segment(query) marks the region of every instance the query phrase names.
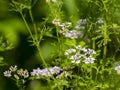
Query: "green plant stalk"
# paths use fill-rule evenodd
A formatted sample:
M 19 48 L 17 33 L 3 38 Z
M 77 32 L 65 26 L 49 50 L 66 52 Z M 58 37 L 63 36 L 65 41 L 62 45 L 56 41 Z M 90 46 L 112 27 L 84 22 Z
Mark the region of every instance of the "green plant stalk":
M 61 12 L 60 11 L 62 7 L 62 5 L 63 3 L 59 1 L 58 1 L 59 3 L 56 3 L 56 7 L 51 3 L 47 5 L 49 6 L 51 15 L 53 15 L 53 17 L 57 18 L 60 17 Z M 58 44 L 60 45 L 58 46 L 59 54 L 58 55 L 59 55 L 59 57 L 61 57 L 62 54 L 62 43 L 61 43 L 61 39 L 60 40 L 59 31 L 58 31 L 59 29 L 58 29 L 58 26 L 56 26 L 57 41 L 58 40 Z M 60 58 L 60 64 L 62 62 Z M 57 8 L 56 7 L 57 7 Z
M 36 41 L 38 40 L 34 41 L 34 38 L 31 31 L 30 32 L 30 28 L 28 24 L 27 23 L 27 22 L 24 17 L 23 14 L 21 14 L 27 28 L 34 42 L 36 46 L 40 57 L 42 61 L 46 68 L 47 67 L 48 67 L 41 53 L 41 51 L 39 47 L 39 44 L 35 42 L 38 42 Z M 50 86 L 50 90 L 52 90 L 51 83 L 50 84 L 50 79 L 48 79 L 48 82 Z M 18 89 L 23 90 L 25 89 L 21 87 Z
M 61 50 L 62 48 L 61 47 L 61 43 L 58 30 L 59 30 L 57 26 L 56 30 L 57 36 L 59 47 L 58 51 L 59 49 L 59 57 L 61 57 L 61 52 L 62 54 Z M 61 60 L 61 62 L 62 62 L 62 61 Z
M 33 40 L 35 39 L 34 38 L 29 26 L 22 12 L 20 12 L 21 15 L 26 26 L 28 31 L 29 32 L 31 37 L 35 44 L 37 48 L 42 61 L 45 66 L 47 67 L 47 65 L 44 59 L 41 54 L 41 50 L 39 48 L 39 44 L 35 42 L 38 42 Z M 31 15 L 30 14 L 30 16 L 31 16 Z
M 36 45 L 39 55 L 42 61 L 46 68 L 47 67 L 48 67 L 42 55 L 40 47 L 37 45 Z
M 17 79 L 16 84 L 19 89 L 20 90 L 25 90 L 25 86 L 24 83 L 20 84 L 18 83 L 21 81 L 18 80 Z
M 103 4 L 103 9 L 105 10 L 102 10 L 106 12 L 104 12 L 105 14 L 104 13 L 105 21 L 105 28 L 103 32 L 104 37 L 104 41 L 103 46 L 104 44 L 103 53 L 103 59 L 107 58 L 106 57 L 107 49 L 107 42 L 108 44 L 107 36 L 108 38 L 107 31 L 107 27 L 106 27 L 109 17 L 108 19 L 109 11 L 107 7 L 106 2 L 103 0 L 101 0 Z
M 35 22 L 34 24 L 34 19 L 32 13 L 31 8 L 29 8 L 29 12 L 30 16 L 34 29 L 35 35 L 36 35 L 35 38 L 36 43 L 35 44 L 39 53 L 39 57 L 40 56 L 42 61 L 45 66 L 46 68 L 47 66 L 47 65 L 42 55 L 41 51 L 39 47 L 40 47 L 39 44 L 41 42 L 38 41 L 37 32 L 37 28 Z M 39 38 L 42 39 L 42 38 L 43 37 Z M 41 33 L 40 35 L 42 35 Z
M 36 34 L 35 38 L 36 42 L 35 44 L 37 48 L 39 55 L 42 61 L 46 68 L 47 67 L 48 67 L 42 55 L 39 43 L 40 43 L 43 35 L 42 36 L 42 32 L 41 31 L 40 37 L 40 41 L 38 40 L 37 33 L 37 28 L 35 22 L 34 24 L 34 20 L 31 9 L 29 9 L 29 11 L 30 17 L 34 28 L 35 36 Z M 50 84 L 50 79 L 48 79 L 48 82 L 50 86 L 50 90 L 52 90 L 51 83 Z
M 47 67 L 48 67 L 43 57 L 42 56 L 41 51 L 38 45 L 37 47 L 38 51 L 41 58 L 46 68 Z M 48 79 L 48 82 L 50 86 L 50 90 L 53 90 L 51 86 L 50 79 Z M 53 75 L 52 74 L 52 78 L 55 82 L 55 79 Z M 59 86 L 58 85 L 58 89 L 61 90 Z M 49 69 L 47 70 L 51 73 L 49 70 Z
M 42 61 L 46 68 L 47 67 L 48 67 L 42 55 L 41 50 L 39 47 L 39 43 L 38 45 L 36 45 L 39 55 Z M 50 79 L 48 79 L 48 82 L 50 86 L 50 90 L 52 90 L 51 83 L 50 84 Z M 49 70 L 49 69 L 48 68 L 48 70 Z
M 34 38 L 29 26 L 22 12 L 20 12 L 20 13 L 25 24 L 30 35 L 33 41 L 34 41 Z
M 107 27 L 105 26 L 105 28 L 103 32 L 103 35 L 104 35 L 104 42 L 103 45 L 104 45 L 104 48 L 103 48 L 103 59 L 105 59 L 106 58 L 106 53 L 107 53 L 107 43 L 109 43 L 107 42 L 107 37 L 109 37 L 107 36 Z M 106 24 L 105 24 L 106 25 Z
M 107 58 L 106 57 L 107 47 L 105 44 L 103 52 L 103 59 Z
M 31 8 L 29 8 L 29 13 L 33 26 L 35 34 L 35 40 L 38 41 L 37 34 L 37 28 L 35 22 L 34 24 L 34 19 L 32 13 Z
M 92 43 L 92 47 L 95 51 L 95 40 L 94 39 Z
M 24 87 L 20 86 L 22 87 L 19 87 L 19 90 L 25 90 Z

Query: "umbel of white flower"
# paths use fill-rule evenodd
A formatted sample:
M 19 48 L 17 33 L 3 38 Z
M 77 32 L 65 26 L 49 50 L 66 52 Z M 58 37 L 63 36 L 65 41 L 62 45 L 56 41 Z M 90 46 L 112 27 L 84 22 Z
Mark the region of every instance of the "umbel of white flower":
M 75 48 L 71 48 L 67 50 L 66 50 L 64 54 L 67 56 L 68 56 L 72 63 L 76 63 L 77 64 L 81 62 L 81 61 L 85 63 L 85 64 L 89 64 L 94 63 L 95 58 L 92 56 L 97 53 L 93 50 L 91 49 L 82 48 L 80 45 L 76 46 Z
M 3 73 L 5 77 L 11 77 L 12 75 L 11 76 L 11 71 L 8 70 Z
M 9 70 L 8 70 L 3 73 L 5 77 L 11 77 L 17 79 L 24 79 L 29 77 L 29 74 L 27 70 L 25 69 L 26 70 L 20 69 L 18 69 L 16 65 L 14 66 L 10 66 Z
M 76 39 L 80 37 L 81 35 L 82 37 L 82 33 L 81 33 L 78 31 L 74 29 L 73 30 L 69 30 L 70 26 L 71 28 L 72 23 L 70 22 L 61 23 L 59 19 L 55 18 L 52 22 L 53 24 L 60 27 L 59 33 L 63 35 L 68 38 L 72 39 Z
M 38 78 L 41 76 L 49 77 L 55 74 L 59 74 L 62 69 L 60 67 L 56 66 L 52 67 L 43 69 L 37 68 L 38 69 L 33 69 L 32 73 L 31 71 L 31 76 L 34 76 Z
M 46 3 L 54 2 L 53 3 L 58 2 L 55 0 L 46 0 Z

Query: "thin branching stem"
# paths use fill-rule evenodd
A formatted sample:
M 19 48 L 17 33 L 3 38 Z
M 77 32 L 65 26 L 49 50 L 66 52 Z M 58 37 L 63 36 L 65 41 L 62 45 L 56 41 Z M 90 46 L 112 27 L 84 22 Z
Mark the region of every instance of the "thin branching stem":
M 20 13 L 25 24 L 30 35 L 33 41 L 34 41 L 34 37 L 32 33 L 28 24 L 22 12 L 20 12 Z
M 20 13 L 23 19 L 23 21 L 24 21 L 27 28 L 30 34 L 31 38 L 32 38 L 34 43 L 35 43 L 36 46 L 40 57 L 42 61 L 46 68 L 47 67 L 48 67 L 42 55 L 41 51 L 37 37 L 35 39 L 35 40 L 34 42 L 34 38 L 29 26 L 22 12 Z M 37 32 L 36 23 L 35 25 L 34 21 L 31 10 L 29 10 L 29 13 L 34 27 L 35 33 L 36 36 L 37 36 Z M 50 84 L 50 79 L 48 79 L 48 82 L 50 86 L 50 90 L 52 90 L 51 83 Z M 20 88 L 20 90 L 25 90 L 22 88 Z
M 36 42 L 38 42 L 37 33 L 37 27 L 34 21 L 33 15 L 30 7 L 29 9 L 29 13 L 33 26 L 35 34 L 35 38 Z

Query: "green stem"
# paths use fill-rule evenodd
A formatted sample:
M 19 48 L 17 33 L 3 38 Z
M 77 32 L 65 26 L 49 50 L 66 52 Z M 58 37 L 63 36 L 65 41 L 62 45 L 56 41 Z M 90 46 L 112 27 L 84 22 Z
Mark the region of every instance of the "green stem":
M 48 67 L 42 55 L 41 51 L 40 46 L 36 45 L 39 55 L 42 61 L 46 68 L 47 67 Z
M 34 30 L 36 37 L 35 35 L 35 40 L 38 41 L 37 34 L 37 28 L 35 22 L 34 24 L 34 19 L 32 13 L 31 8 L 29 8 L 29 12 L 31 20 L 33 25 Z
M 25 85 L 24 84 L 20 85 L 17 81 L 17 85 L 19 89 L 20 90 L 25 90 Z
M 56 30 L 57 36 L 59 47 L 58 46 L 59 53 L 59 57 L 61 57 L 61 52 L 62 54 L 61 49 L 62 46 L 60 45 L 63 43 L 61 43 L 58 30 L 59 30 L 57 26 Z M 60 62 L 62 62 L 61 59 Z
M 107 47 L 105 44 L 103 52 L 103 59 L 107 58 L 106 57 Z
M 29 26 L 22 12 L 20 12 L 21 15 L 26 26 L 28 31 L 29 32 L 31 37 L 33 40 L 34 42 L 34 38 Z M 37 43 L 35 43 L 37 48 L 42 61 L 43 61 L 43 63 L 47 68 L 47 65 L 44 59 L 41 54 L 41 49 L 40 51 L 39 44 Z M 33 17 L 31 17 L 32 19 L 33 22 Z M 31 16 L 33 14 L 29 15 Z M 37 26 L 33 27 L 36 28 L 36 27 Z M 31 12 L 31 10 L 29 11 Z M 35 30 L 36 30 L 36 29 L 35 28 Z
M 105 23 L 104 35 L 104 42 L 103 55 L 103 59 L 107 58 L 106 57 L 107 47 L 107 36 L 108 38 L 107 34 L 107 30 L 106 25 Z
M 39 45 L 40 44 L 36 45 L 39 55 L 42 61 L 46 68 L 47 67 L 48 67 L 42 55 L 41 50 Z M 52 90 L 51 83 L 50 84 L 50 79 L 48 79 L 48 82 L 50 86 L 50 90 Z
M 25 24 L 30 35 L 33 41 L 34 41 L 34 38 L 29 26 L 22 12 L 20 12 L 20 13 Z
M 108 40 L 107 42 L 108 37 L 107 33 L 107 29 L 106 25 L 108 21 L 108 20 L 109 11 L 108 13 L 109 9 L 107 7 L 107 5 L 105 1 L 103 0 L 102 0 L 103 6 L 105 12 L 104 16 L 105 14 L 105 27 L 103 35 L 104 35 L 104 42 L 103 55 L 103 59 L 107 58 L 106 57 L 107 50 L 107 46 Z
M 39 42 L 37 38 L 37 32 L 36 23 L 35 25 L 34 20 L 32 14 L 31 9 L 29 9 L 29 12 L 33 25 L 36 37 L 35 36 L 35 41 L 33 35 L 27 22 L 22 12 L 20 12 L 20 13 L 25 24 L 30 35 L 36 46 L 39 53 L 39 55 L 42 61 L 46 68 L 47 67 L 48 67 L 42 55 L 41 50 L 39 44 Z M 51 83 L 50 84 L 50 79 L 48 79 L 48 82 L 50 86 L 50 90 L 52 90 Z M 23 87 L 19 87 L 20 90 L 24 90 L 24 88 Z M 42 34 L 41 33 L 41 35 L 42 35 Z M 41 38 L 42 40 L 42 37 Z
M 46 68 L 47 66 L 47 65 L 42 55 L 41 51 L 39 47 L 40 47 L 39 44 L 41 42 L 38 41 L 37 34 L 37 28 L 35 22 L 34 24 L 34 19 L 32 13 L 31 8 L 29 8 L 29 12 L 31 20 L 33 25 L 34 30 L 36 37 L 35 35 L 36 45 L 37 49 L 39 53 L 39 55 L 42 61 Z M 40 35 L 42 36 L 42 34 Z M 42 37 L 40 38 L 42 39 Z
M 20 87 L 19 90 L 26 90 L 22 87 Z
M 95 40 L 93 40 L 93 44 L 92 44 L 94 51 L 95 49 Z

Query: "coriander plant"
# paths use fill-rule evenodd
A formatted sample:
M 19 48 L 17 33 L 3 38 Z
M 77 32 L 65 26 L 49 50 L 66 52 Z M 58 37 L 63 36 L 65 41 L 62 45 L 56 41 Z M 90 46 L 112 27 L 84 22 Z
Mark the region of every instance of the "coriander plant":
M 45 17 L 39 23 L 36 21 L 32 10 L 37 4 L 40 0 L 11 0 L 11 11 L 14 11 L 19 14 L 23 21 L 29 34 L 28 42 L 36 49 L 39 55 L 39 60 L 42 61 L 42 65 L 35 68 L 36 69 L 28 70 L 23 68 L 19 69 L 17 65 L 12 66 L 7 70 L 3 72 L 4 76 L 13 80 L 17 87 L 21 90 L 39 90 L 41 89 L 30 89 L 28 84 L 35 80 L 39 80 L 40 82 L 45 81 L 45 85 L 44 89 L 57 90 L 116 90 L 120 89 L 120 87 L 118 84 L 120 80 L 116 78 L 120 78 L 120 65 L 119 61 L 120 59 L 118 54 L 120 47 L 120 27 L 118 23 L 114 19 L 116 14 L 120 8 L 119 0 L 110 0 L 112 1 L 106 0 L 71 0 L 72 3 L 73 1 L 72 10 L 66 2 L 71 2 L 67 0 L 41 0 L 41 4 L 43 2 L 47 9 L 47 13 Z M 50 63 L 46 62 L 45 58 L 43 56 L 41 45 L 44 41 L 45 37 L 54 38 L 57 42 L 52 46 L 57 47 L 56 53 Z M 4 48 L 4 43 L 0 43 L 4 50 L 10 48 Z M 78 6 L 77 3 L 83 3 L 83 5 Z M 25 17 L 28 16 L 29 20 Z M 74 14 L 75 10 L 77 14 Z

